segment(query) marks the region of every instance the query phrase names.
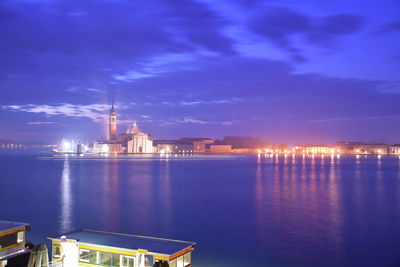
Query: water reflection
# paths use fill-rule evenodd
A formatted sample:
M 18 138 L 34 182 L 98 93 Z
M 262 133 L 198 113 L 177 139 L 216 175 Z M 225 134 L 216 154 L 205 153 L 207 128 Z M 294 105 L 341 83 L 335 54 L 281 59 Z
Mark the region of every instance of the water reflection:
M 170 170 L 170 161 L 167 159 L 161 161 L 160 168 L 160 181 L 158 184 L 158 194 L 162 209 L 161 209 L 159 217 L 165 231 L 170 232 L 172 228 L 172 224 L 171 203 L 171 186 L 170 175 L 171 177 Z
M 61 184 L 61 208 L 60 221 L 59 219 L 60 225 L 60 233 L 63 233 L 68 231 L 72 229 L 72 219 L 73 221 L 72 214 L 72 208 L 73 200 L 71 194 L 71 182 L 70 171 L 69 160 L 67 156 L 64 161 L 62 174 L 61 181 L 60 186 Z
M 271 171 L 273 181 L 262 179 L 262 170 L 259 163 L 256 168 L 255 200 L 257 215 L 257 233 L 259 240 L 259 246 L 267 250 L 269 246 L 275 248 L 280 257 L 293 261 L 304 260 L 316 247 L 329 246 L 332 251 L 332 258 L 324 258 L 318 259 L 326 263 L 333 261 L 337 262 L 344 258 L 344 253 L 340 248 L 343 244 L 343 209 L 341 203 L 341 195 L 338 180 L 337 167 L 331 158 L 331 164 L 325 166 L 323 158 L 312 156 L 308 158 L 302 157 L 300 168 L 296 168 L 293 161 L 292 166 L 288 166 L 286 157 L 283 158 L 283 164 L 279 165 L 276 159 Z M 327 178 L 327 166 L 330 170 Z
M 103 214 L 102 218 L 105 229 L 118 229 L 119 223 L 120 214 L 119 179 L 119 164 L 120 164 L 116 158 L 110 158 L 104 165 L 104 173 L 102 181 L 102 195 L 99 200 L 101 201 L 100 210 Z
M 153 181 L 154 177 L 152 171 L 152 167 L 151 162 L 145 161 L 140 164 L 130 164 L 127 170 L 127 176 L 129 189 L 127 198 L 128 206 L 128 211 L 131 215 L 132 220 L 131 224 L 135 225 L 139 229 L 144 233 L 151 233 L 151 229 L 154 229 L 155 218 L 158 218 L 157 212 L 154 208 L 154 199 L 156 194 L 153 190 Z

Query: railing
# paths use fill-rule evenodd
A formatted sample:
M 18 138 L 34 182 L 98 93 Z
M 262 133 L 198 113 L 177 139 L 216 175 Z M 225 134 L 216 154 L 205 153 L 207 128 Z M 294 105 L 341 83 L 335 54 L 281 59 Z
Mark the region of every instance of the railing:
M 46 264 L 46 263 L 41 265 L 41 267 L 64 267 L 64 265 L 62 259 L 60 260 L 51 261 Z

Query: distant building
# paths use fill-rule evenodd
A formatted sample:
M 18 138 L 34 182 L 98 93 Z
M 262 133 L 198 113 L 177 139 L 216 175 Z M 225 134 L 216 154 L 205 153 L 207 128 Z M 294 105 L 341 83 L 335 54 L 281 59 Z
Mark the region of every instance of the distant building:
M 141 132 L 141 131 L 134 120 L 134 122 L 132 126 L 129 131 L 127 131 L 123 136 L 122 134 L 121 139 L 127 139 L 127 153 L 153 153 L 153 141 L 151 136 L 145 133 Z
M 400 155 L 400 144 L 394 144 L 393 146 L 392 144 L 389 148 L 389 154 L 394 155 Z
M 340 151 L 339 149 L 335 149 L 335 147 L 323 145 L 297 145 L 295 151 L 296 153 L 305 154 L 330 154 L 339 153 Z
M 109 117 L 109 140 L 114 140 L 116 139 L 117 127 L 117 120 L 116 113 L 114 107 L 114 102 L 112 105 L 111 111 Z
M 205 138 L 183 138 L 179 140 L 182 142 L 191 143 L 193 146 L 193 152 L 196 153 L 205 153 L 206 151 L 206 146 L 214 143 L 214 141 L 213 139 Z
M 92 149 L 94 154 L 108 154 L 131 153 L 153 153 L 153 141 L 151 136 L 141 131 L 136 122 L 134 120 L 132 127 L 128 130 L 123 133 L 124 134 L 117 135 L 116 131 L 117 127 L 117 117 L 113 104 L 112 106 L 109 118 L 109 139 L 107 140 L 99 141 L 94 143 Z
M 154 151 L 160 153 L 184 154 L 194 154 L 205 153 L 207 152 L 206 147 L 207 145 L 212 144 L 214 140 L 207 138 L 183 138 L 178 140 L 154 140 Z
M 387 144 L 383 143 L 370 142 L 370 143 L 365 144 L 362 151 L 366 153 L 364 154 L 380 155 L 384 155 L 388 154 L 389 147 Z
M 209 152 L 214 154 L 223 153 L 231 153 L 232 151 L 232 146 L 230 145 L 221 145 L 211 144 L 207 147 L 209 148 Z
M 335 145 L 335 149 L 340 151 L 340 154 L 360 154 L 360 152 L 363 148 L 364 147 L 364 143 L 362 142 L 337 142 Z

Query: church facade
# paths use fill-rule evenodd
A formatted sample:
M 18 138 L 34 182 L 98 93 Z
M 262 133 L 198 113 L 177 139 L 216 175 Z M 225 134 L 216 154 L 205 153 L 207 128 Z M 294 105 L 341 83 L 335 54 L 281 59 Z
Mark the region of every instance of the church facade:
M 96 154 L 117 154 L 124 153 L 128 154 L 147 153 L 153 153 L 153 140 L 152 136 L 146 133 L 142 132 L 135 121 L 133 123 L 131 127 L 123 133 L 117 136 L 117 115 L 115 111 L 114 105 L 112 105 L 111 111 L 109 117 L 109 127 L 108 140 L 99 141 L 94 143 L 93 148 L 93 152 Z

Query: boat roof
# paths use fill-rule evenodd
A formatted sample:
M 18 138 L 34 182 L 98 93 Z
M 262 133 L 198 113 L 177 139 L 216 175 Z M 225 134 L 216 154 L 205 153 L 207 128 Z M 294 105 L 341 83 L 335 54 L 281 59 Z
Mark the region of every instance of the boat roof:
M 16 222 L 10 221 L 4 221 L 0 220 L 0 233 L 2 233 L 14 230 L 20 228 L 25 227 L 30 225 L 27 223 Z
M 51 237 L 48 239 L 60 239 L 60 236 L 64 235 L 68 239 L 74 239 L 81 243 L 93 244 L 97 245 L 114 247 L 134 250 L 143 249 L 157 253 L 171 255 L 186 248 L 195 246 L 197 243 L 192 242 L 168 239 L 135 235 L 92 230 L 81 229 L 76 231 L 65 233 L 61 235 Z

